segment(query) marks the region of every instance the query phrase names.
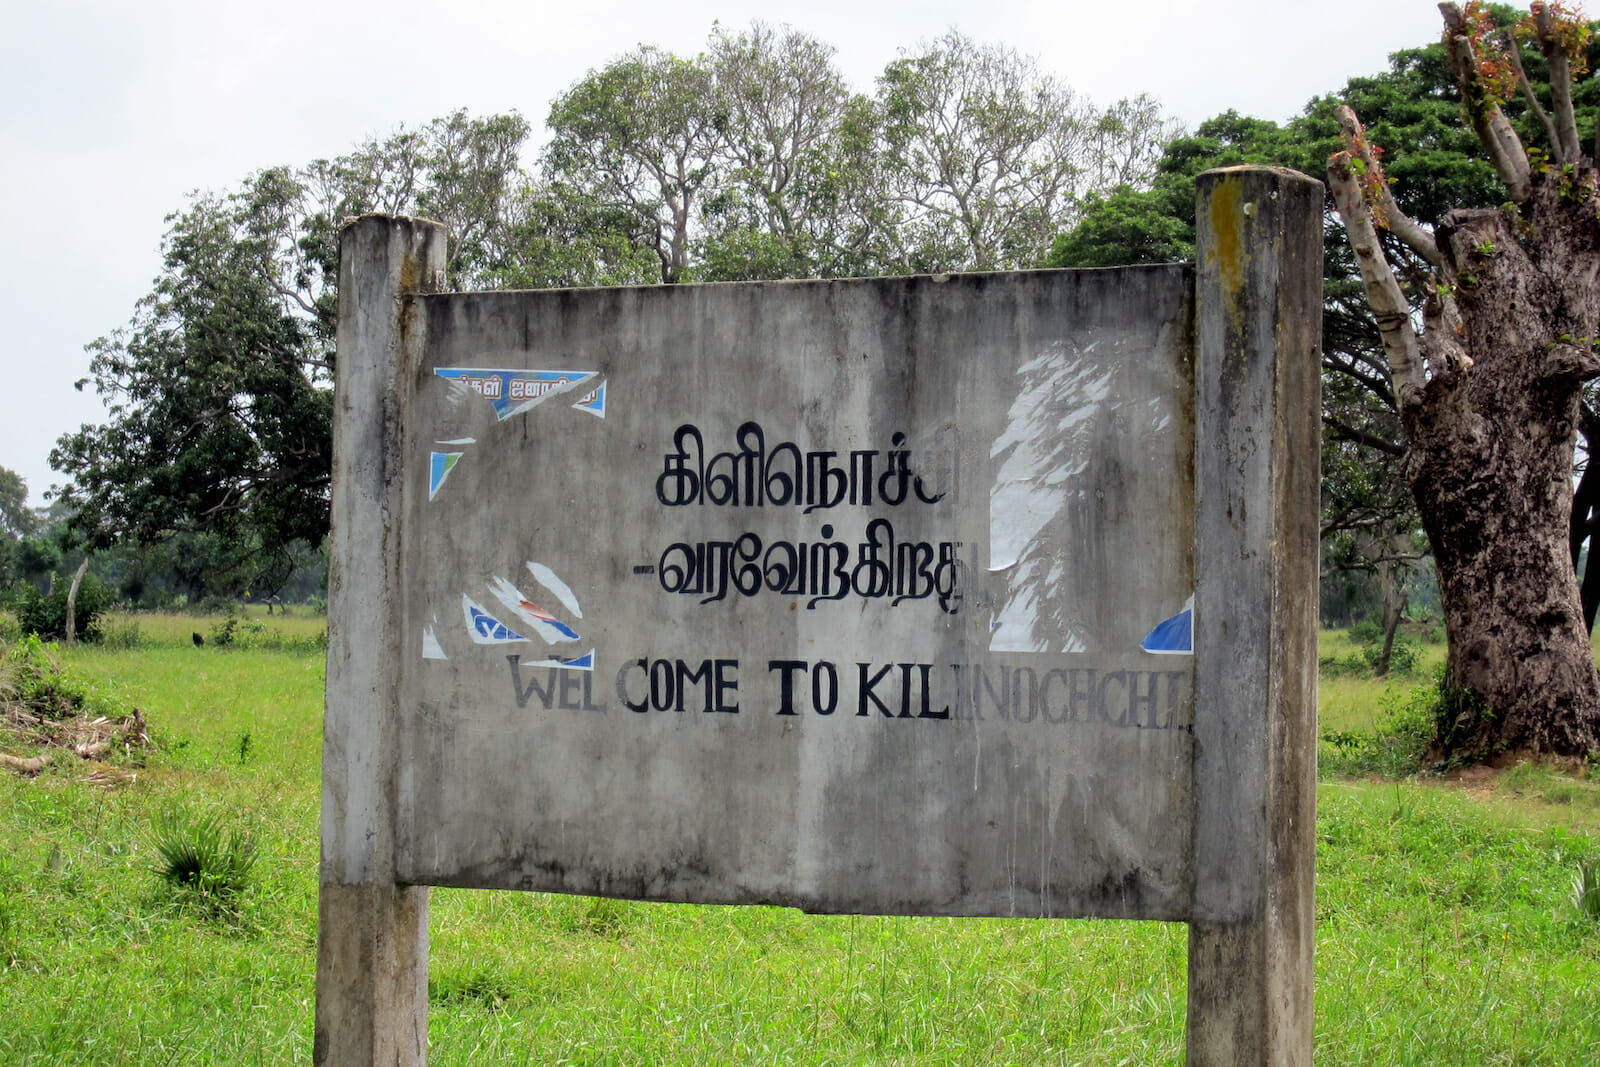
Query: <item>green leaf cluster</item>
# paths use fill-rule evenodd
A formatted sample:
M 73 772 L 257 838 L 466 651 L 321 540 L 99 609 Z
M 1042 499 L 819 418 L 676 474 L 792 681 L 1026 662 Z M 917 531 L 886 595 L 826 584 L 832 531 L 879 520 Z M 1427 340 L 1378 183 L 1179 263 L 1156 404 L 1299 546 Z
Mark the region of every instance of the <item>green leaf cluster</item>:
M 450 230 L 446 285 L 454 288 L 575 286 L 864 275 L 1034 266 L 1092 193 L 1147 180 L 1174 127 L 1147 96 L 1094 107 L 1017 52 L 948 34 L 890 62 L 872 94 L 850 90 L 836 66 L 833 47 L 797 31 L 757 23 L 742 32 L 714 29 L 705 51 L 689 58 L 644 45 L 587 74 L 551 104 L 536 168 L 523 167 L 531 125 L 516 112 L 475 118 L 462 111 L 367 141 L 343 156 L 259 171 L 231 192 L 202 192 L 168 219 L 161 270 L 127 327 L 90 343 L 89 386 L 104 400 L 108 418 L 60 438 L 50 460 L 70 481 L 60 493 L 71 539 L 99 553 L 117 547 L 129 592 L 149 587 L 146 549 L 163 545 L 164 584 L 190 593 L 276 587 L 327 530 L 339 236 L 344 219 L 369 212 L 419 215 L 443 221 Z M 0 479 L 0 526 L 8 522 L 8 484 Z

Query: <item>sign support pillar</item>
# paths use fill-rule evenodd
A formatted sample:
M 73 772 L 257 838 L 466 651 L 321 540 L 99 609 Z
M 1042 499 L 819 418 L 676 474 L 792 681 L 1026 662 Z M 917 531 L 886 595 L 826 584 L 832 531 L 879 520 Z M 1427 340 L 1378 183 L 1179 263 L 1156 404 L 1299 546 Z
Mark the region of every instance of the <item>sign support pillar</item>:
M 440 289 L 446 260 L 445 227 L 421 220 L 369 215 L 352 222 L 342 233 L 332 482 L 327 693 L 324 726 L 321 862 L 314 1063 L 321 1065 L 423 1065 L 427 1049 L 428 887 L 396 884 L 395 855 L 402 651 L 400 549 L 406 409 L 423 348 L 412 323 L 411 295 Z
M 1194 908 L 1190 923 L 1187 1042 L 1190 1065 L 1311 1064 L 1312 1051 L 1317 581 L 1320 453 L 1320 347 L 1323 195 L 1321 183 L 1289 171 L 1244 167 L 1205 172 L 1197 183 L 1197 302 Z

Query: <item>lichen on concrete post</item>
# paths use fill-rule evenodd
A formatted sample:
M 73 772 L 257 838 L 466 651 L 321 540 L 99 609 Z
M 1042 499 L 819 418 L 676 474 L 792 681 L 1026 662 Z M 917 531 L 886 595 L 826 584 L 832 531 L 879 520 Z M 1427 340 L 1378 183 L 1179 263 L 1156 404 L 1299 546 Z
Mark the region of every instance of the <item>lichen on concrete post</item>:
M 1189 942 L 1188 1059 L 1189 1064 L 1307 1064 L 1311 1063 L 1315 772 L 1315 696 L 1320 408 L 1322 184 L 1290 171 L 1244 167 L 1209 171 L 1199 178 L 1197 211 L 1196 654 L 1194 900 Z
M 437 289 L 445 265 L 446 230 L 435 222 L 383 216 L 365 216 L 347 225 L 341 237 L 329 591 L 329 630 L 324 745 L 318 950 L 314 1060 L 318 1064 L 420 1065 L 426 1062 L 428 888 L 396 884 L 394 855 L 400 695 L 399 550 L 402 474 L 410 371 L 422 358 L 416 331 L 408 329 L 412 294 Z

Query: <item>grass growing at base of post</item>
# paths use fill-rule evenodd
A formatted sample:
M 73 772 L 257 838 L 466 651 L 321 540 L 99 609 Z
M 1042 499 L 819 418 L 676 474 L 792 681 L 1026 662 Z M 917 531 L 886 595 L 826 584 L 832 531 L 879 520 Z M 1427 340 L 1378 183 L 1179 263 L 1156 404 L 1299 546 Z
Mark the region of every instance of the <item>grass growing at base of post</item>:
M 310 1057 L 315 940 L 322 663 L 320 653 L 184 645 L 216 620 L 184 616 L 168 640 L 120 650 L 79 648 L 61 658 L 95 689 L 142 708 L 157 748 L 121 787 L 92 785 L 89 763 L 58 761 L 34 780 L 0 773 L 0 1063 L 305 1063 Z M 430 1056 L 432 1064 L 1094 1064 L 1179 1062 L 1184 1047 L 1186 930 L 1180 925 L 1119 922 L 813 917 L 782 909 L 670 906 L 542 895 L 435 890 L 431 909 Z M 1578 910 L 1573 882 L 1580 863 L 1600 857 L 1600 799 L 1591 780 L 1527 766 L 1468 788 L 1403 778 L 1326 779 L 1319 785 L 1316 1050 L 1318 1064 L 1572 1063 L 1600 1061 L 1600 924 Z M 151 830 L 164 811 L 188 807 L 250 829 L 260 857 L 236 901 L 248 921 L 224 921 L 175 905 L 152 869 Z

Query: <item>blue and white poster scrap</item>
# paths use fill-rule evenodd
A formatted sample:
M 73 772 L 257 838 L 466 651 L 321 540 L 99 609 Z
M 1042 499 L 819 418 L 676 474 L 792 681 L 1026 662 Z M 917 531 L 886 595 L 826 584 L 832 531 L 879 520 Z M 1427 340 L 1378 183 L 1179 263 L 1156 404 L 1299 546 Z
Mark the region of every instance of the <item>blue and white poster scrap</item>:
M 1158 654 L 1193 654 L 1193 609 L 1194 599 L 1192 595 L 1181 611 L 1157 624 L 1141 642 L 1141 648 L 1146 652 Z
M 565 393 L 596 378 L 599 372 L 576 370 L 535 370 L 446 367 L 435 369 L 434 373 L 491 402 L 499 421 L 530 409 L 550 397 Z M 603 397 L 600 412 L 595 412 L 603 415 Z

